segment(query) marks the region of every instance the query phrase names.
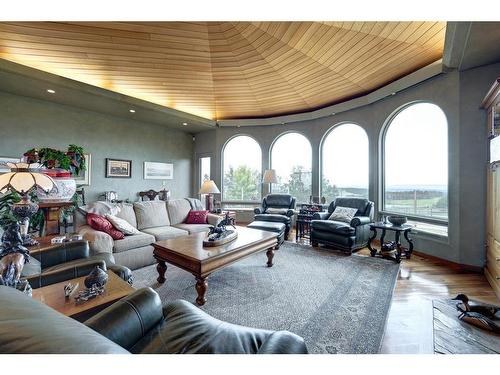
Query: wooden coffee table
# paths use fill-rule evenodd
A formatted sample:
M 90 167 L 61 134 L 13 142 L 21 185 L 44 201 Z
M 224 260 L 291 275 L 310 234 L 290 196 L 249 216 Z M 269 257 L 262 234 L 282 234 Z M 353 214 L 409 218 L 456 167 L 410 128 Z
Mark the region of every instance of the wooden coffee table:
M 75 302 L 74 298 L 80 290 L 85 289 L 84 281 L 85 277 L 82 277 L 53 284 L 37 289 L 33 289 L 32 298 L 38 300 L 51 307 L 61 313 L 80 321 L 84 321 L 118 300 L 132 293 L 136 290 L 110 270 L 108 272 L 108 281 L 105 286 L 105 290 L 103 294 L 78 305 Z M 67 300 L 64 295 L 64 285 L 70 282 L 73 284 L 79 283 L 78 290 Z
M 241 227 L 237 227 L 238 238 L 232 242 L 216 247 L 202 247 L 206 232 L 195 233 L 190 235 L 157 242 L 153 244 L 154 248 L 153 254 L 157 261 L 157 269 L 159 276 L 156 281 L 164 284 L 167 267 L 166 262 L 192 273 L 196 277 L 197 305 L 203 305 L 206 301 L 205 295 L 208 286 L 207 279 L 210 274 L 239 260 L 256 253 L 267 250 L 267 267 L 272 267 L 273 263 L 274 252 L 279 246 L 276 233 Z

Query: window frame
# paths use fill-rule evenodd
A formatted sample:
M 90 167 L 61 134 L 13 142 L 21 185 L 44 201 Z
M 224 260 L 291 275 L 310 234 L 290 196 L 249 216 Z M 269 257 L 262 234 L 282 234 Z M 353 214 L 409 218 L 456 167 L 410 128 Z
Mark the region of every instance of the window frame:
M 312 144 L 310 140 L 306 135 L 299 131 L 294 130 L 290 130 L 281 133 L 274 138 L 269 148 L 269 152 L 268 161 L 269 169 L 273 169 L 272 162 L 272 153 L 275 145 L 278 140 L 284 136 L 288 134 L 298 134 L 304 138 L 308 142 L 310 149 L 311 162 L 310 169 L 311 176 L 310 195 L 313 195 L 313 162 L 314 154 Z M 269 193 L 272 193 L 272 184 L 270 184 Z M 310 202 L 301 202 L 297 201 L 297 204 L 308 203 Z
M 259 181 L 259 185 L 258 189 L 260 197 L 260 200 L 226 200 L 224 196 L 224 176 L 225 172 L 224 168 L 225 154 L 225 150 L 227 146 L 230 142 L 236 138 L 243 136 L 248 137 L 252 139 L 256 142 L 259 147 L 261 152 L 260 170 L 261 180 L 262 178 L 263 169 L 262 154 L 262 147 L 259 141 L 253 136 L 249 134 L 245 133 L 238 133 L 228 138 L 224 143 L 221 149 L 220 154 L 220 165 L 221 171 L 220 175 L 221 199 L 221 205 L 229 205 L 233 204 L 242 205 L 251 205 L 260 204 L 262 201 L 262 181 Z
M 362 125 L 357 122 L 353 121 L 343 121 L 335 124 L 328 129 L 324 134 L 321 139 L 319 147 L 319 153 L 318 157 L 319 161 L 319 179 L 318 183 L 320 196 L 323 197 L 323 188 L 322 184 L 323 178 L 323 168 L 324 164 L 323 155 L 324 144 L 329 135 L 337 128 L 341 126 L 348 125 L 353 125 L 357 126 L 363 130 L 365 134 L 368 145 L 368 161 L 367 159 L 368 167 L 368 181 L 367 188 L 368 192 L 367 199 L 370 199 L 370 179 L 371 175 L 370 156 L 370 138 L 367 131 Z
M 386 158 L 385 151 L 385 141 L 388 129 L 389 129 L 393 121 L 401 112 L 410 107 L 417 104 L 430 104 L 435 106 L 441 110 L 446 119 L 447 137 L 446 141 L 448 150 L 450 145 L 449 138 L 449 122 L 445 112 L 439 105 L 430 101 L 422 100 L 417 100 L 406 103 L 400 106 L 387 117 L 381 129 L 379 136 L 379 157 L 378 161 L 379 169 L 379 189 L 378 200 L 380 203 L 378 210 L 379 215 L 400 215 L 402 213 L 385 210 L 385 179 L 385 162 Z M 410 221 L 414 221 L 442 226 L 447 226 L 449 231 L 449 193 L 450 189 L 449 170 L 449 166 L 450 160 L 448 152 L 447 159 L 448 166 L 447 187 L 447 204 L 448 220 L 423 216 L 408 214 L 404 214 Z M 441 235 L 435 235 L 437 236 L 444 237 Z

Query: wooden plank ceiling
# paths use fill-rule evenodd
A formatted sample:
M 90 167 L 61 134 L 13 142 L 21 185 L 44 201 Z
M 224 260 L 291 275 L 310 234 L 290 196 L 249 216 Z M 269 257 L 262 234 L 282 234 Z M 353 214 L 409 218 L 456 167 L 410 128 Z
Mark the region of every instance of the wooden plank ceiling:
M 0 27 L 0 57 L 45 71 L 211 119 L 230 119 L 262 117 L 309 111 L 367 93 L 442 58 L 446 23 L 442 22 L 86 22 L 1 22 Z

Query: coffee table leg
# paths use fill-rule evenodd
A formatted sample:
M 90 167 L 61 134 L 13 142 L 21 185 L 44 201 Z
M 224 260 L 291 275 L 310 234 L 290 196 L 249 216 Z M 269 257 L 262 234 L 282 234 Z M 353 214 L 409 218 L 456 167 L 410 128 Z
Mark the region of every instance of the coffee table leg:
M 205 304 L 206 302 L 205 294 L 208 287 L 207 277 L 196 277 L 197 282 L 195 287 L 198 295 L 196 299 L 196 303 L 201 306 Z
M 166 270 L 167 272 L 167 267 L 166 262 L 161 260 L 156 260 L 158 261 L 157 268 L 156 266 L 159 275 L 157 279 L 157 280 L 159 283 L 163 283 L 166 281 L 165 276 Z
M 273 248 L 269 249 L 268 249 L 266 253 L 268 260 L 267 265 L 268 267 L 272 267 L 273 266 L 273 262 L 274 252 Z

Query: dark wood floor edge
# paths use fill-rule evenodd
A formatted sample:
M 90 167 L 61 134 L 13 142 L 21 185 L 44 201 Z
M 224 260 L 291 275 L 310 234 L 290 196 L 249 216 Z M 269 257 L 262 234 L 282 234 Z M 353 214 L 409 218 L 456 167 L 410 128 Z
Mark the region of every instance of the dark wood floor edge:
M 444 265 L 452 269 L 459 271 L 466 271 L 481 274 L 485 273 L 483 267 L 476 266 L 457 263 L 455 262 L 431 255 L 414 250 L 413 253 L 414 254 L 427 259 L 441 262 Z

